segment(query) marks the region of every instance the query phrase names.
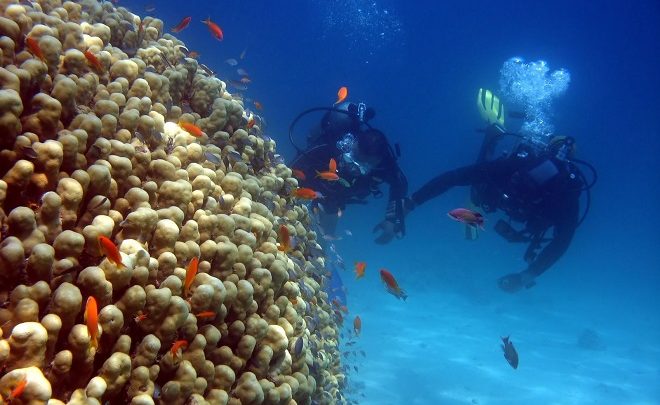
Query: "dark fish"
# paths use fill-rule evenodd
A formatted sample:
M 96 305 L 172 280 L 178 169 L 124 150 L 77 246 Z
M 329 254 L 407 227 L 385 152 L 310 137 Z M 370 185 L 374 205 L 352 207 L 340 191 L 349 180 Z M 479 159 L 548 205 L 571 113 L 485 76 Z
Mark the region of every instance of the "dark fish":
M 164 133 L 160 132 L 156 130 L 153 130 L 152 133 L 153 138 L 159 143 L 163 141 L 164 137 Z
M 205 156 L 208 161 L 217 165 L 221 164 L 221 160 L 219 156 L 209 151 L 207 151 L 206 153 L 205 151 Z
M 204 64 L 200 64 L 199 68 L 200 67 L 207 75 L 214 77 L 212 76 L 215 76 L 215 73 L 209 68 Z
M 103 197 L 100 201 L 100 202 L 91 207 L 88 207 L 88 211 L 89 209 L 90 211 L 100 207 L 101 206 L 107 201 L 108 201 L 108 199 L 107 197 Z
M 284 159 L 281 155 L 277 154 L 274 154 L 272 160 L 274 164 L 284 164 Z
M 38 158 L 38 156 L 35 150 L 31 147 L 23 147 L 21 150 L 25 157 L 26 157 L 29 159 L 34 159 Z
M 150 65 L 145 68 L 145 72 L 157 73 L 157 70 L 152 66 Z
M 505 337 L 502 337 L 503 344 L 501 347 L 504 353 L 504 357 L 513 368 L 517 369 L 519 363 L 519 359 L 518 354 L 512 343 L 509 339 L 509 336 Z
M 162 52 L 158 54 L 159 55 L 164 64 L 171 68 L 175 68 L 174 67 L 172 64 Z
M 135 131 L 135 135 L 142 143 L 146 143 L 146 139 L 142 133 L 138 131 Z
M 299 337 L 296 342 L 294 348 L 294 353 L 297 357 L 300 356 L 303 350 L 304 345 L 304 341 L 302 337 Z
M 240 153 L 234 150 L 230 151 L 229 151 L 227 155 L 234 163 L 242 161 L 242 157 Z

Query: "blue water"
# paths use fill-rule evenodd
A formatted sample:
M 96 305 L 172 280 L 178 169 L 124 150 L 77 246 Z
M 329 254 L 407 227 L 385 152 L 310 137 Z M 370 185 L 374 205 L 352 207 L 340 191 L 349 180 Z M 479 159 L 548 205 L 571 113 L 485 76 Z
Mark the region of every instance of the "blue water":
M 347 271 L 349 319 L 359 313 L 364 327 L 358 345 L 367 355 L 347 362 L 359 368 L 349 376 L 359 404 L 660 404 L 660 319 L 656 295 L 660 286 L 659 220 L 660 194 L 660 97 L 660 4 L 656 1 L 554 2 L 483 1 L 457 2 L 373 0 L 237 1 L 197 1 L 178 6 L 173 2 L 156 2 L 156 16 L 172 27 L 185 15 L 193 15 L 193 24 L 178 36 L 224 79 L 238 79 L 235 68 L 222 62 L 247 50 L 238 67 L 246 68 L 252 80 L 246 95 L 263 104 L 269 135 L 277 141 L 279 152 L 290 159 L 294 152 L 287 139 L 288 125 L 298 112 L 310 107 L 331 105 L 340 86 L 348 86 L 350 100 L 368 102 L 378 113 L 372 123 L 403 149 L 400 163 L 414 191 L 432 177 L 444 171 L 473 162 L 481 140 L 475 129 L 483 126 L 474 104 L 478 87 L 497 89 L 502 62 L 516 55 L 531 61 L 544 59 L 552 69 L 566 68 L 572 76 L 567 92 L 555 100 L 552 120 L 558 132 L 576 137 L 579 156 L 595 165 L 601 178 L 594 189 L 590 214 L 575 236 L 568 253 L 529 290 L 512 295 L 501 292 L 494 281 L 502 275 L 524 269 L 523 246 L 510 246 L 489 229 L 498 217 L 489 215 L 486 232 L 475 242 L 463 240 L 462 227 L 445 216 L 446 211 L 466 203 L 467 189 L 455 189 L 419 208 L 407 218 L 407 236 L 384 247 L 372 243 L 371 227 L 381 220 L 385 205 L 384 199 L 347 210 L 339 226 L 353 233 L 335 244 L 349 266 L 355 259 L 368 262 L 367 277 L 356 282 Z M 385 293 L 378 279 L 378 268 L 390 268 L 410 297 L 405 303 Z M 509 368 L 499 347 L 499 337 L 510 334 L 521 356 L 519 369 Z M 586 328 L 598 333 L 604 346 L 599 350 L 582 350 L 575 342 Z M 223 26 L 225 41 L 215 41 L 199 21 L 209 16 Z M 146 2 L 126 1 L 122 4 L 143 15 Z

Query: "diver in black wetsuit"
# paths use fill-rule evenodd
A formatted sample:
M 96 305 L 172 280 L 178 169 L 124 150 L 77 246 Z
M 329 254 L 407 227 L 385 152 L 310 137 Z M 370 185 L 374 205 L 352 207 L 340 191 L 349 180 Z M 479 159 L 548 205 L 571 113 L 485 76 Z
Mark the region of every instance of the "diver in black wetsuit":
M 373 230 L 381 232 L 375 241 L 380 244 L 390 242 L 395 236 L 400 237 L 405 233 L 403 203 L 407 193 L 407 180 L 397 164 L 396 155 L 382 132 L 370 126 L 368 122 L 375 114 L 374 110 L 362 103 L 358 104 L 344 102 L 332 108 L 319 108 L 308 110 L 300 114 L 292 124 L 292 128 L 302 115 L 316 111 L 326 111 L 318 127 L 308 135 L 308 145 L 305 151 L 298 150 L 298 154 L 289 166 L 305 173 L 305 180 L 299 180 L 300 187 L 307 187 L 321 193 L 325 198 L 313 202 L 319 209 L 321 229 L 327 237 L 332 238 L 335 232 L 339 212 L 350 204 L 366 204 L 366 199 L 371 195 L 378 197 L 382 196 L 379 186 L 383 183 L 389 184 L 389 199 L 384 220 Z M 337 162 L 338 181 L 329 181 L 316 177 L 316 173 L 326 171 L 331 157 Z
M 568 249 L 576 229 L 581 222 L 579 204 L 581 192 L 589 189 L 596 181 L 596 172 L 590 164 L 573 158 L 575 148 L 573 138 L 555 136 L 543 150 L 521 142 L 513 154 L 489 161 L 483 159 L 494 150 L 494 142 L 506 133 L 498 125 L 491 125 L 486 131 L 486 137 L 477 163 L 441 174 L 422 186 L 404 205 L 407 212 L 455 186 L 472 186 L 472 202 L 488 213 L 499 209 L 509 216 L 509 221 L 498 220 L 495 231 L 510 242 L 528 242 L 529 246 L 525 254 L 528 269 L 501 277 L 498 281 L 500 289 L 512 293 L 535 285 L 535 279 L 551 267 Z M 574 162 L 586 164 L 594 173 L 593 183 L 589 184 Z M 511 220 L 526 224 L 523 229 L 517 231 L 510 224 Z M 552 236 L 547 237 L 549 228 L 553 228 Z

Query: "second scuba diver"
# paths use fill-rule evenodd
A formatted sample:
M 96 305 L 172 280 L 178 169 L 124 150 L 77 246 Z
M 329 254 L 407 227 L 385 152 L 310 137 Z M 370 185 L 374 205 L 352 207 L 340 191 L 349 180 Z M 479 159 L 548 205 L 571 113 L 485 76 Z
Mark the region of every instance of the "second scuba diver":
M 483 105 L 486 115 L 491 114 L 478 160 L 475 164 L 458 168 L 438 175 L 420 188 L 404 204 L 405 213 L 456 186 L 472 186 L 471 201 L 485 212 L 491 213 L 499 209 L 508 216 L 508 221 L 499 220 L 495 226 L 496 232 L 510 242 L 529 243 L 524 258 L 527 263 L 526 269 L 503 276 L 497 282 L 502 290 L 512 293 L 534 285 L 536 279 L 553 265 L 567 250 L 577 228 L 587 214 L 589 202 L 589 190 L 596 181 L 596 170 L 588 163 L 575 158 L 575 143 L 572 137 L 555 136 L 544 146 L 523 140 L 520 135 L 506 132 L 503 127 L 503 107 L 491 112 Z M 512 152 L 493 159 L 493 155 L 499 142 L 509 135 L 519 140 Z M 575 163 L 587 165 L 593 174 L 593 180 L 590 184 Z M 580 194 L 587 190 L 587 207 L 584 214 L 580 215 Z M 522 229 L 516 230 L 511 225 L 512 221 L 525 224 Z M 488 92 L 488 100 L 492 101 L 495 96 Z M 502 105 L 498 102 L 487 105 Z

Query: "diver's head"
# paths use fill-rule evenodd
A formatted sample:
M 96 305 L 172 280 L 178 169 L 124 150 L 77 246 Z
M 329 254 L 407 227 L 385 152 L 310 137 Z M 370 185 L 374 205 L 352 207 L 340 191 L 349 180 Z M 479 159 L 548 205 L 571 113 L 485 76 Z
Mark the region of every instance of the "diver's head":
M 375 112 L 372 108 L 368 107 L 363 103 L 354 103 L 346 101 L 336 105 L 322 117 L 321 127 L 325 133 L 339 137 L 349 132 L 354 133 L 359 131 L 361 124 L 367 122 L 375 116 Z
M 572 159 L 575 158 L 576 152 L 576 145 L 574 137 L 559 135 L 555 135 L 549 141 L 546 148 L 549 153 L 559 159 L 562 160 Z
M 337 143 L 338 149 L 342 152 L 340 160 L 340 165 L 342 170 L 347 172 L 354 176 L 365 175 L 371 172 L 374 168 L 378 166 L 389 152 L 389 147 L 385 135 L 380 131 L 373 129 L 369 129 L 355 134 L 349 133 L 342 137 Z

